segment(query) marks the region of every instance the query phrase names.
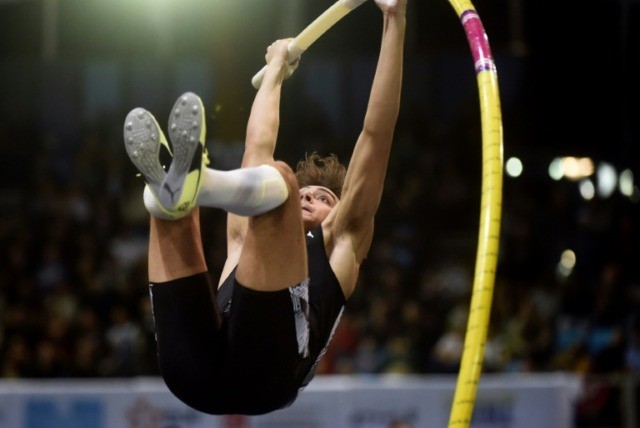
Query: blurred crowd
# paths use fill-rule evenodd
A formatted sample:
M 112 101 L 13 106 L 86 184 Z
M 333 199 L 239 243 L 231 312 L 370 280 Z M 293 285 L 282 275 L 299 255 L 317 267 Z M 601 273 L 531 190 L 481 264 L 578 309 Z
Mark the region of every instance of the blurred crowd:
M 128 162 L 120 140 L 120 125 L 92 125 L 83 131 L 80 143 L 63 150 L 54 142 L 41 138 L 31 127 L 0 124 L 2 183 L 0 205 L 0 378 L 109 377 L 157 375 L 153 322 L 147 286 L 147 252 L 148 218 L 141 201 L 143 183 Z M 571 371 L 587 374 L 640 374 L 640 278 L 637 266 L 640 250 L 638 205 L 619 195 L 585 201 L 579 195 L 575 182 L 523 177 L 505 179 L 499 259 L 484 360 L 485 372 Z M 468 155 L 472 142 L 452 150 L 452 143 L 400 123 L 376 227 L 374 241 L 355 292 L 321 366 L 320 373 L 456 373 L 462 352 L 474 276 L 480 204 L 480 157 Z M 210 271 L 215 281 L 225 257 L 223 212 L 202 209 L 203 234 Z M 209 141 L 213 167 L 233 168 L 242 142 Z M 575 253 L 575 267 L 560 264 L 562 252 L 568 249 Z M 350 151 L 351 142 L 336 146 Z

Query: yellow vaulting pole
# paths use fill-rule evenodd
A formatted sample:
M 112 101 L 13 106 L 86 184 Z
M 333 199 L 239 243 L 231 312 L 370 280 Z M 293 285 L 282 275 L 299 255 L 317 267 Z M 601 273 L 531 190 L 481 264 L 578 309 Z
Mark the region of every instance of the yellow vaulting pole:
M 498 256 L 502 202 L 503 156 L 503 142 L 502 121 L 496 67 L 490 51 L 488 39 L 479 16 L 471 2 L 464 0 L 449 0 L 459 17 L 466 33 L 474 61 L 480 99 L 482 135 L 482 186 L 480 222 L 473 290 L 460 370 L 458 377 L 448 426 L 451 428 L 470 427 L 483 362 L 485 343 L 487 338 Z

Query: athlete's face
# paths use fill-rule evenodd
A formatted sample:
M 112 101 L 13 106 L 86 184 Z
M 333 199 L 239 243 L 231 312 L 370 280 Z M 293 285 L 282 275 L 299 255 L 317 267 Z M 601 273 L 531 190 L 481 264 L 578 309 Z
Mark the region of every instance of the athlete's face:
M 338 197 L 330 190 L 322 186 L 307 186 L 300 189 L 300 197 L 301 201 L 302 217 L 305 230 L 308 231 L 318 227 L 339 201 Z

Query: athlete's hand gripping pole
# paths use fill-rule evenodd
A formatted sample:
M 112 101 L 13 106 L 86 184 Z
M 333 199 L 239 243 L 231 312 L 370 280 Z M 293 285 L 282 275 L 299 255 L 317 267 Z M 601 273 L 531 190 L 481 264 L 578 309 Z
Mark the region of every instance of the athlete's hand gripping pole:
M 323 34 L 336 23 L 350 12 L 367 0 L 338 0 L 310 24 L 297 36 L 292 40 L 288 47 L 288 63 L 292 65 L 300 58 L 301 54 Z M 259 72 L 254 75 L 251 81 L 254 88 L 259 89 L 267 67 L 265 65 Z

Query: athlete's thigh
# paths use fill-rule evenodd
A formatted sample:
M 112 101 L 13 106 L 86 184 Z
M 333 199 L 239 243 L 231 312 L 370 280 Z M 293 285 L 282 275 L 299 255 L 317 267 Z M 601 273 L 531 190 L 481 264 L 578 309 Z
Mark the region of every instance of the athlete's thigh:
M 248 288 L 256 290 L 269 291 L 281 290 L 301 282 L 307 278 L 307 257 L 298 186 L 293 171 L 285 163 L 275 161 L 274 165 L 283 176 L 289 187 L 289 197 L 281 206 L 267 213 L 249 219 L 241 253 L 239 258 L 236 276 L 239 282 Z

